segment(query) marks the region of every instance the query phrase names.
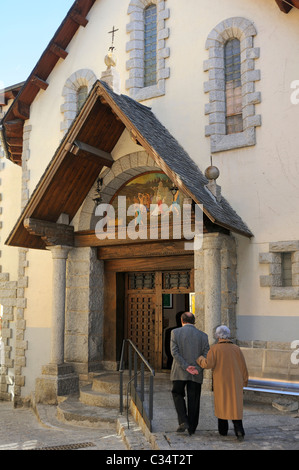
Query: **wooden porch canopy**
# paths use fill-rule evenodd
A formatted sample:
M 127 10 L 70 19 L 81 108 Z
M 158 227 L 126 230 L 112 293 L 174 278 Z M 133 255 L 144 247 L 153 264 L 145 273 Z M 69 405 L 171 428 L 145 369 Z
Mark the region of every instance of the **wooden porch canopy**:
M 28 219 L 44 221 L 49 224 L 55 224 L 62 213 L 69 215 L 69 220 L 73 219 L 104 166 L 111 167 L 113 163 L 111 152 L 125 129 L 126 128 L 134 139 L 140 144 L 178 188 L 187 194 L 197 203 L 203 205 L 203 211 L 211 221 L 227 229 L 248 237 L 252 236 L 251 231 L 223 197 L 218 203 L 205 187 L 208 181 L 190 157 L 161 123 L 157 119 L 150 109 L 125 95 L 117 95 L 103 82 L 97 80 L 85 103 L 66 136 L 60 145 L 6 242 L 7 245 L 40 249 L 44 249 L 46 246 L 41 234 L 35 235 L 23 225 Z
M 40 90 L 46 90 L 48 86 L 47 79 L 60 59 L 64 60 L 68 56 L 67 47 L 71 41 L 80 26 L 84 27 L 89 23 L 86 17 L 96 0 L 76 0 L 72 6 L 58 29 L 28 78 L 19 91 L 7 113 L 0 123 L 4 132 L 7 156 L 11 161 L 19 165 L 22 163 L 23 139 L 23 129 L 25 121 L 30 118 L 30 107 Z

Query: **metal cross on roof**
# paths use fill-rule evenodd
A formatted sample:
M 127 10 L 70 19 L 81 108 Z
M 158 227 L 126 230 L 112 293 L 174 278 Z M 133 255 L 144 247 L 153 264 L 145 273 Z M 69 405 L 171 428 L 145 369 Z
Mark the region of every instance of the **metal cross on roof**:
M 114 47 L 114 41 L 115 33 L 120 29 L 115 29 L 114 25 L 111 31 L 110 30 L 108 34 L 112 34 L 112 44 L 109 49 L 113 51 Z

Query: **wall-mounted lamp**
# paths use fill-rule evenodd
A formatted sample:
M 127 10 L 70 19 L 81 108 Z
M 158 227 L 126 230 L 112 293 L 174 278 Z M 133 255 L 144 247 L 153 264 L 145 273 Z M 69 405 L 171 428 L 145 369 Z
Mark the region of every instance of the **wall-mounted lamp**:
M 95 204 L 95 206 L 97 206 L 101 203 L 102 199 L 101 191 L 102 191 L 103 180 L 102 178 L 98 178 L 97 181 L 97 185 L 95 197 L 93 200 Z

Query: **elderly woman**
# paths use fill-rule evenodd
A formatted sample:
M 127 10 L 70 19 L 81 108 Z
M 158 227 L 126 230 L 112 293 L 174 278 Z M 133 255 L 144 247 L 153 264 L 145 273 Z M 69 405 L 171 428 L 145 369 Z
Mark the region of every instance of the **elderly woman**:
M 230 330 L 226 326 L 222 325 L 216 329 L 215 335 L 219 342 L 211 346 L 206 358 L 201 356 L 196 360 L 199 366 L 206 369 L 212 369 L 213 373 L 213 382 L 214 398 L 215 414 L 218 419 L 218 430 L 221 435 L 227 435 L 228 429 L 228 420 L 232 420 L 234 425 L 234 429 L 238 440 L 243 440 L 245 434 L 242 421 L 243 417 L 243 387 L 247 385 L 248 379 L 248 373 L 244 357 L 239 347 L 230 341 Z

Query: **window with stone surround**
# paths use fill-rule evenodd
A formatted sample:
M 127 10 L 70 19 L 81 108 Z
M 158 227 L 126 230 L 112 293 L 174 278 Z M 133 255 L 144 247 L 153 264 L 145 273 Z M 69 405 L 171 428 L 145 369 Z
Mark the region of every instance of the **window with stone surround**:
M 169 9 L 165 8 L 166 0 L 131 0 L 129 5 L 128 12 L 130 20 L 127 26 L 127 31 L 130 35 L 130 39 L 127 43 L 126 50 L 129 56 L 126 66 L 130 76 L 126 82 L 126 87 L 129 91 L 129 95 L 136 100 L 140 101 L 164 95 L 165 93 L 165 81 L 170 75 L 170 71 L 166 64 L 166 60 L 170 54 L 170 50 L 166 47 L 166 43 L 169 36 L 169 29 L 165 27 L 166 20 L 169 18 Z
M 261 116 L 256 114 L 255 105 L 261 102 L 261 94 L 255 90 L 255 84 L 260 78 L 260 71 L 255 69 L 255 63 L 260 54 L 259 48 L 254 48 L 254 38 L 257 34 L 255 26 L 247 18 L 235 17 L 223 21 L 214 28 L 209 35 L 206 42 L 206 48 L 209 52 L 209 59 L 204 62 L 204 69 L 209 75 L 209 79 L 204 85 L 205 92 L 209 94 L 209 102 L 205 108 L 205 112 L 209 117 L 209 122 L 205 130 L 205 135 L 210 138 L 212 153 L 255 145 L 256 141 L 256 127 L 261 125 Z
M 88 87 L 85 85 L 79 88 L 77 92 L 77 111 L 78 113 L 81 109 L 88 95 Z
M 269 274 L 260 276 L 260 285 L 263 287 L 270 287 L 270 298 L 282 300 L 285 299 L 299 299 L 299 240 L 293 241 L 273 242 L 269 244 L 269 252 L 265 253 L 260 253 L 259 262 L 262 264 L 269 264 Z
M 97 78 L 93 71 L 88 69 L 80 69 L 72 74 L 66 81 L 62 91 L 62 95 L 64 99 L 64 102 L 61 106 L 61 112 L 64 116 L 63 121 L 61 124 L 61 130 L 65 133 L 67 132 L 74 119 L 76 118 L 78 112 L 81 108 L 88 94 L 91 89 Z
M 285 253 L 281 253 L 281 264 L 282 282 L 282 286 L 285 287 L 292 286 L 292 254 L 291 252 L 287 252 Z
M 145 28 L 144 37 L 144 85 L 145 87 L 157 84 L 156 83 L 157 54 L 157 6 L 152 4 L 144 10 L 144 24 Z
M 240 42 L 238 39 L 231 39 L 226 42 L 224 49 L 225 63 L 225 83 L 226 105 L 226 134 L 233 134 L 243 131 L 242 99 L 241 78 L 241 65 Z

